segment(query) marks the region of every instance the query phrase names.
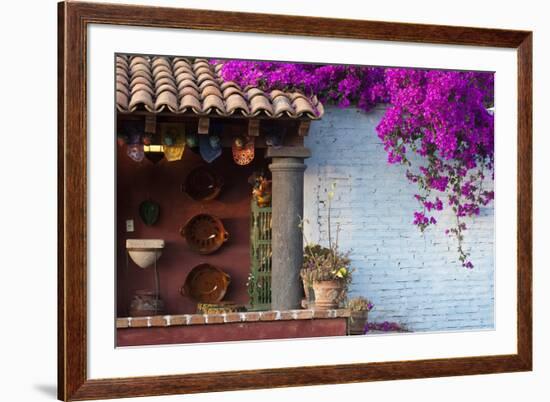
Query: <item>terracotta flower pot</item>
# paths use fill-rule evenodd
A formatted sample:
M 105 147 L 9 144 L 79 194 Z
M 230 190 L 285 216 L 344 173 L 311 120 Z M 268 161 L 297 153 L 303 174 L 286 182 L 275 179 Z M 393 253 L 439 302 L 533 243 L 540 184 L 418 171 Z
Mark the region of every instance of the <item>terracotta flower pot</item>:
M 364 310 L 365 311 L 352 311 L 349 320 L 349 331 L 350 335 L 361 335 L 365 334 L 365 328 L 367 324 L 368 318 L 368 311 Z
M 327 281 L 313 281 L 312 286 L 315 297 L 315 308 L 321 310 L 330 309 L 334 309 L 338 308 L 338 299 L 343 289 L 343 283 L 338 280 L 329 280 Z
M 304 291 L 304 299 L 307 305 L 308 304 L 313 304 L 315 299 L 314 292 L 312 288 L 307 283 L 304 279 L 302 279 L 302 283 Z

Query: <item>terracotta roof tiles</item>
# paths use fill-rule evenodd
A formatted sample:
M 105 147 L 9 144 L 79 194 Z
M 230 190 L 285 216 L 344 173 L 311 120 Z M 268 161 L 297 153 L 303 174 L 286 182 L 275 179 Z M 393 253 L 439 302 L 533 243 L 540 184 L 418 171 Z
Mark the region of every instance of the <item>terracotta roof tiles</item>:
M 192 113 L 204 116 L 214 116 L 227 117 L 232 116 L 253 117 L 260 116 L 268 118 L 295 118 L 320 119 L 324 112 L 323 106 L 316 97 L 309 97 L 299 92 L 288 92 L 277 90 L 267 93 L 257 87 L 249 86 L 243 89 L 233 81 L 224 81 L 220 75 L 221 65 L 212 65 L 205 59 L 188 59 L 180 57 L 157 56 L 153 57 L 118 55 L 116 59 L 116 105 L 118 111 L 126 113 L 143 110 L 153 113 L 168 111 L 174 113 Z

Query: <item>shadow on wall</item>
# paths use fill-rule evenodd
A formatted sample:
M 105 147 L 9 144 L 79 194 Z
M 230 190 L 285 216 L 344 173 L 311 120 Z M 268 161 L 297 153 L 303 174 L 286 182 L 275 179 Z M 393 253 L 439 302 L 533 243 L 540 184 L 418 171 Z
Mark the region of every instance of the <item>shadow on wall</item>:
M 161 297 L 164 301 L 166 314 L 196 313 L 196 302 L 180 294 L 180 289 L 191 269 L 204 262 L 217 266 L 231 276 L 231 283 L 224 300 L 239 303 L 248 303 L 246 284 L 249 269 L 249 230 L 251 187 L 247 181 L 254 169 L 254 164 L 240 167 L 233 162 L 230 150 L 224 149 L 223 155 L 210 165 L 217 172 L 222 175 L 225 183 L 218 199 L 206 202 L 197 202 L 182 191 L 182 186 L 188 173 L 194 168 L 204 163 L 201 158 L 190 149 L 186 149 L 182 160 L 174 162 L 161 161 L 157 165 L 145 160 L 141 163 L 136 163 L 126 156 L 123 148 L 119 147 L 117 161 L 117 316 L 128 316 L 128 307 L 135 291 L 141 289 L 153 289 L 153 271 L 148 269 L 138 269 L 131 260 L 127 263 L 125 244 L 126 238 L 157 238 L 165 240 L 166 246 L 158 262 L 161 288 Z M 206 213 L 214 215 L 221 219 L 230 239 L 218 250 L 210 255 L 200 255 L 190 250 L 180 234 L 180 229 L 190 218 L 199 213 Z M 147 226 L 141 220 L 138 213 L 139 203 L 150 198 L 160 204 L 160 218 L 154 226 Z M 125 233 L 125 223 L 126 219 L 133 219 L 135 228 L 134 233 Z M 263 162 L 262 156 L 257 154 L 258 164 Z

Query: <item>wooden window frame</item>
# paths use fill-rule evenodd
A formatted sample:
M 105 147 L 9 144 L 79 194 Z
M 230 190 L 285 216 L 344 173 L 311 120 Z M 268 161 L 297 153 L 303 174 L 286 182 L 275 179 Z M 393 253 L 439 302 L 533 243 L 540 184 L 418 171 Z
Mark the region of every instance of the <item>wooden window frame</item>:
M 63 2 L 58 4 L 58 156 L 58 256 L 58 397 L 62 400 L 75 400 L 130 397 L 310 385 L 526 371 L 532 370 L 532 32 L 520 31 L 368 21 L 152 7 L 71 2 Z M 86 87 L 87 55 L 87 24 L 101 24 L 259 33 L 457 45 L 483 46 L 516 49 L 518 57 L 518 96 L 517 101 L 518 121 L 517 224 L 517 350 L 517 354 L 421 360 L 204 373 L 179 375 L 107 379 L 88 379 L 87 374 L 87 167 L 87 118 Z

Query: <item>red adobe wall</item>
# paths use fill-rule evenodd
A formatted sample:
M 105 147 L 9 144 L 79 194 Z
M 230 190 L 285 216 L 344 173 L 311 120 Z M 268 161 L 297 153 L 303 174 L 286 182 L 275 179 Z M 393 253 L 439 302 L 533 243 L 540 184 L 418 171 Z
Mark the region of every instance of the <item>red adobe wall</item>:
M 166 246 L 158 262 L 161 286 L 161 298 L 165 301 L 165 314 L 195 313 L 197 304 L 179 293 L 189 271 L 198 264 L 207 262 L 220 268 L 231 276 L 231 284 L 224 300 L 240 303 L 248 303 L 246 284 L 249 267 L 249 224 L 251 188 L 247 181 L 254 169 L 254 164 L 266 164 L 260 150 L 253 164 L 242 167 L 233 162 L 230 149 L 225 148 L 221 157 L 210 165 L 223 176 L 225 184 L 218 199 L 205 203 L 196 202 L 180 190 L 187 174 L 195 167 L 205 162 L 192 150 L 187 148 L 181 161 L 171 162 L 164 160 L 155 165 L 146 159 L 140 163 L 133 162 L 125 153 L 126 146 L 119 146 L 117 156 L 117 277 L 117 316 L 122 317 L 127 316 L 129 304 L 136 289 L 153 289 L 153 270 L 139 268 L 126 257 L 125 242 L 126 238 L 159 238 L 165 240 Z M 230 238 L 218 251 L 211 255 L 201 256 L 189 250 L 179 232 L 180 227 L 196 213 L 210 213 L 217 216 L 222 220 Z M 154 226 L 148 227 L 141 221 L 138 211 L 139 204 L 149 197 L 160 204 L 160 219 Z M 125 233 L 125 219 L 134 219 L 135 229 L 133 233 Z
M 343 336 L 347 334 L 347 318 L 332 318 L 330 319 L 318 319 L 283 321 L 272 321 L 240 322 L 206 325 L 141 328 L 131 328 L 117 329 L 117 347 L 128 346 L 134 346 L 212 342 L 277 339 Z

